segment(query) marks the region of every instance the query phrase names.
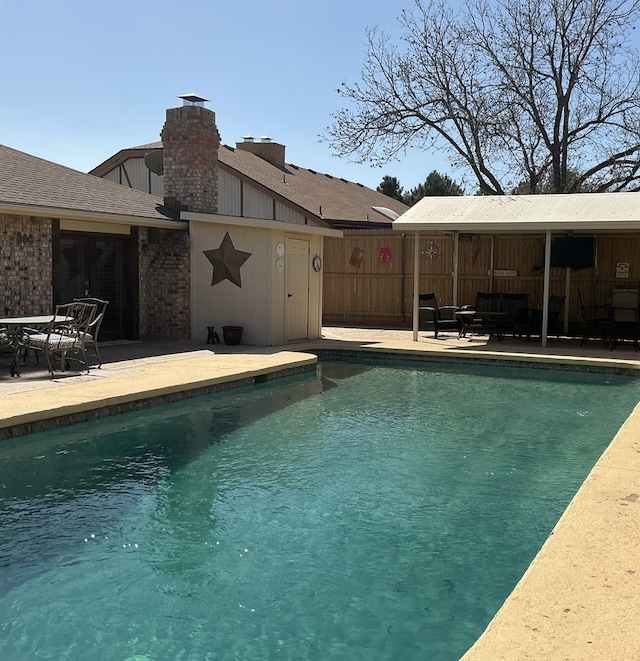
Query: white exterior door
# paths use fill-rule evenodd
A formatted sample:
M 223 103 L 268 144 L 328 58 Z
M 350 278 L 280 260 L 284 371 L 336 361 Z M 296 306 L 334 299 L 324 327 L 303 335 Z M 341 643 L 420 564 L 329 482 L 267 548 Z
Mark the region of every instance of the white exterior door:
M 285 263 L 285 329 L 287 341 L 299 340 L 308 338 L 309 295 L 309 240 L 287 238 L 286 242 Z

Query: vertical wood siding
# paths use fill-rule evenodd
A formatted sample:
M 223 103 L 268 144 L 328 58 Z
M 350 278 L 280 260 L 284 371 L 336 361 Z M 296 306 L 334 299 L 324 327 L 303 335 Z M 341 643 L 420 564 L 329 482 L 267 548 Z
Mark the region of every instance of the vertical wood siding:
M 387 324 L 409 327 L 412 323 L 414 240 L 413 234 L 371 229 L 367 230 L 345 230 L 343 239 L 325 238 L 323 317 L 325 323 L 339 322 L 356 325 Z M 528 293 L 530 306 L 540 308 L 543 304 L 543 274 L 545 239 L 543 235 L 461 235 L 459 240 L 457 305 L 474 304 L 478 291 Z M 640 282 L 640 235 L 601 234 L 596 239 L 596 265 L 592 268 L 571 270 L 568 306 L 570 332 L 579 333 L 582 326 L 578 297 L 579 289 L 587 304 L 602 304 L 608 301 L 614 288 L 638 287 Z M 453 303 L 454 235 L 420 235 L 420 292 L 435 292 L 440 306 Z M 566 272 L 565 268 L 552 268 L 550 274 L 550 295 L 565 295 Z M 616 267 L 619 262 L 630 263 L 629 278 L 616 278 Z M 381 248 L 389 248 L 389 262 L 380 261 Z M 495 271 L 515 271 L 518 275 L 501 275 Z M 351 264 L 352 256 L 361 257 L 360 263 Z M 430 259 L 434 252 L 437 248 L 437 256 Z

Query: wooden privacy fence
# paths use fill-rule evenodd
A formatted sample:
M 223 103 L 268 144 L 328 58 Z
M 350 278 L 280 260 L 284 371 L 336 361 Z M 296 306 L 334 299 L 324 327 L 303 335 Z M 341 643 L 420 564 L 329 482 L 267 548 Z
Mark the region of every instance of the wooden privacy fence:
M 353 325 L 384 325 L 410 328 L 412 323 L 414 256 L 414 235 L 388 229 L 344 230 L 344 238 L 324 238 L 323 322 Z M 429 235 L 421 234 L 419 248 L 420 292 L 435 291 L 439 305 L 455 304 L 459 305 L 474 304 L 477 291 L 511 292 L 528 292 L 531 307 L 542 307 L 545 235 L 459 235 L 457 287 L 454 283 L 454 263 L 455 240 L 452 234 Z M 550 295 L 568 295 L 565 311 L 569 333 L 580 333 L 582 321 L 578 298 L 579 289 L 586 304 L 602 304 L 608 301 L 614 288 L 637 287 L 640 280 L 640 235 L 601 234 L 596 237 L 594 266 L 580 269 L 550 268 Z

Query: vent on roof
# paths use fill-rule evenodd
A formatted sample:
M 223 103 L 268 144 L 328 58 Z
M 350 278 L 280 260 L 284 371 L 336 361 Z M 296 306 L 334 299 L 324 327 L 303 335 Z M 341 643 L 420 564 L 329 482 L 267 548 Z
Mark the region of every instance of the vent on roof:
M 260 139 L 262 143 L 269 143 L 273 142 L 272 138 L 269 136 L 265 135 L 260 137 Z
M 194 93 L 187 93 L 189 94 L 180 95 L 177 97 L 183 99 L 183 106 L 197 106 L 204 107 L 204 102 L 208 102 L 208 99 Z
M 317 172 L 311 169 L 310 169 L 307 171 L 313 174 L 317 174 Z
M 252 143 L 255 142 L 254 137 L 250 135 L 246 135 L 242 136 L 244 142 L 248 143 Z

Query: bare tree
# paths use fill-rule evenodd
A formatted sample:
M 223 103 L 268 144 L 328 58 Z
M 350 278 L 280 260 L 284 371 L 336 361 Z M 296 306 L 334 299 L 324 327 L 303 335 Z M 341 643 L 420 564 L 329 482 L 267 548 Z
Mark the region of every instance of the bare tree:
M 359 162 L 386 163 L 399 157 L 409 148 L 446 150 L 454 167 L 470 169 L 482 194 L 503 194 L 517 187 L 523 193 L 640 190 L 640 59 L 629 38 L 640 15 L 639 0 L 468 0 L 458 14 L 442 0 L 415 0 L 414 11 L 403 11 L 399 20 L 404 34 L 400 45 L 392 44 L 390 38 L 377 28 L 369 29 L 361 83 L 342 84 L 339 90 L 350 106 L 337 111 L 324 136 L 338 155 L 348 156 Z

